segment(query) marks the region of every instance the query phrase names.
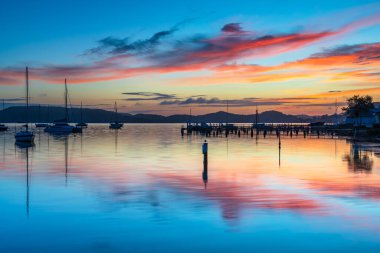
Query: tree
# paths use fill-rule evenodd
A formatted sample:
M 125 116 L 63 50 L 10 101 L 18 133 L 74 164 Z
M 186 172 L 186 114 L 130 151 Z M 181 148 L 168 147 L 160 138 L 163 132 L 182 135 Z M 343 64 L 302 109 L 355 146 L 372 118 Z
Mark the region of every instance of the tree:
M 347 99 L 347 107 L 343 107 L 342 109 L 345 113 L 347 115 L 350 117 L 360 117 L 368 115 L 370 112 L 374 107 L 373 99 L 372 97 L 368 95 L 364 96 L 355 95 L 352 97 Z

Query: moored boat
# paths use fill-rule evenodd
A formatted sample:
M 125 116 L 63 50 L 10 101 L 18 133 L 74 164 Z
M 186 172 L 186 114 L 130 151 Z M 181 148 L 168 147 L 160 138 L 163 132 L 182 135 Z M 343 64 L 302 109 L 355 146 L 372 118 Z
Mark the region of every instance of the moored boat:
M 35 123 L 35 126 L 38 128 L 48 127 L 50 125 L 47 123 Z
M 119 129 L 123 127 L 123 123 L 115 122 L 114 123 L 110 123 L 109 128 L 112 129 Z
M 55 123 L 46 127 L 44 131 L 50 133 L 56 133 L 60 134 L 69 133 L 73 133 L 74 126 L 72 126 L 65 122 L 55 122 Z
M 88 127 L 88 124 L 83 121 L 83 116 L 82 101 L 81 103 L 81 121 L 75 125 L 77 126 L 75 127 L 86 128 Z
M 69 118 L 68 111 L 68 96 L 67 81 L 65 78 L 65 118 L 57 121 L 53 124 L 46 127 L 44 131 L 49 133 L 56 134 L 66 134 L 82 132 L 82 129 L 78 127 L 73 126 L 68 123 Z
M 0 124 L 0 131 L 7 131 L 8 129 L 8 127 L 6 125 L 2 124 Z
M 81 123 L 77 123 L 76 126 L 79 127 L 85 128 L 88 127 L 88 124 L 83 122 L 79 122 Z
M 46 123 L 35 123 L 35 127 L 40 128 L 46 127 L 49 125 Z M 38 110 L 39 117 L 37 118 L 39 118 L 39 122 L 41 122 L 41 105 L 39 105 Z
M 28 130 L 27 126 L 26 129 L 18 132 L 15 135 L 16 142 L 22 142 L 33 143 L 35 137 L 33 132 L 29 131 Z
M 28 122 L 29 118 L 29 88 L 28 71 L 28 67 L 26 67 L 25 77 L 26 81 L 26 118 L 27 120 L 25 125 L 22 126 L 26 129 L 24 129 L 20 131 L 15 134 L 15 138 L 16 142 L 20 142 L 33 143 L 34 141 L 34 133 L 31 131 L 29 131 L 29 126 Z
M 124 124 L 119 122 L 118 121 L 118 116 L 117 105 L 115 101 L 115 121 L 116 122 L 110 123 L 109 128 L 112 129 L 118 129 L 122 128 Z
M 0 124 L 0 131 L 7 131 L 8 129 L 8 127 L 4 124 Z M 4 98 L 3 101 L 3 113 L 5 108 Z

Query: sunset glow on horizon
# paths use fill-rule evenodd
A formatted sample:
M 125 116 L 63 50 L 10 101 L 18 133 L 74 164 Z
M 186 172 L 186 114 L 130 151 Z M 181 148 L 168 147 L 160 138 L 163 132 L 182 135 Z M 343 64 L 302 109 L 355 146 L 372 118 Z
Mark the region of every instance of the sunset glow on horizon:
M 157 2 L 139 1 L 132 4 L 125 1 L 78 3 L 72 0 L 61 3 L 44 0 L 27 2 L 15 1 L 4 3 L 0 13 L 2 36 L 0 43 L 0 99 L 4 99 L 7 106 L 20 105 L 23 96 L 25 66 L 30 68 L 31 104 L 63 105 L 64 79 L 68 79 L 71 104 L 75 106 L 83 102 L 85 107 L 112 110 L 114 101 L 118 101 L 119 111 L 135 114 L 142 113 L 167 115 L 176 114 L 187 114 L 192 107 L 192 114 L 202 114 L 224 110 L 228 101 L 231 113 L 252 114 L 258 105 L 261 111 L 276 110 L 288 114 L 301 114 L 318 115 L 335 113 L 335 105 L 342 107 L 349 96 L 356 95 L 371 95 L 376 103 L 380 101 L 380 2 L 376 1 L 293 1 L 281 4 L 277 1 L 256 2 L 240 0 L 228 4 L 217 1 L 193 1 L 177 2 L 168 0 Z

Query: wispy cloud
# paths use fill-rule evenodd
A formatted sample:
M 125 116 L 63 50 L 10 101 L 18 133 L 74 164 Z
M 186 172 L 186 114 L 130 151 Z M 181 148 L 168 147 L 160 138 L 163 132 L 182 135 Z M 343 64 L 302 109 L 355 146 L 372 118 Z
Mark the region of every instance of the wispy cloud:
M 238 71 L 232 74 L 224 71 L 237 60 L 280 54 L 297 50 L 316 42 L 372 25 L 380 23 L 380 15 L 374 15 L 347 24 L 337 29 L 327 29 L 319 31 L 302 31 L 295 33 L 258 34 L 255 32 L 243 30 L 242 25 L 238 23 L 229 23 L 222 26 L 220 32 L 213 36 L 205 35 L 194 35 L 184 39 L 175 39 L 157 50 L 162 40 L 173 34 L 178 28 L 178 24 L 170 29 L 157 32 L 148 38 L 140 40 L 132 40 L 128 38 L 118 38 L 111 36 L 98 40 L 98 46 L 87 51 L 91 53 L 102 52 L 106 54 L 105 58 L 88 64 L 68 65 L 48 65 L 31 68 L 30 78 L 55 83 L 61 83 L 64 78 L 69 78 L 69 84 L 78 83 L 87 83 L 123 79 L 148 73 L 154 73 L 159 74 L 186 71 L 210 70 L 215 74 L 208 81 L 213 80 L 217 82 L 226 81 L 230 78 L 239 81 L 243 80 L 247 82 L 256 83 L 272 81 L 284 81 L 296 78 L 311 78 L 316 76 L 311 70 L 317 66 L 321 69 L 326 67 L 357 64 L 365 64 L 369 61 L 379 60 L 379 44 L 345 46 L 325 51 L 302 60 L 273 67 L 257 66 L 243 66 L 245 70 L 251 70 L 243 77 L 236 77 L 244 71 L 241 67 L 231 67 L 228 71 Z M 7 85 L 22 84 L 23 68 L 15 68 L 0 69 L 0 84 Z M 265 73 L 269 71 L 279 71 L 281 67 L 292 68 L 305 67 L 307 64 L 310 71 L 281 73 Z
M 153 101 L 169 99 L 177 99 L 178 97 L 174 94 L 168 94 L 153 92 L 124 92 L 126 93 L 122 93 L 122 94 L 130 96 L 134 96 L 132 97 L 126 98 L 123 100 L 132 101 Z
M 160 41 L 164 38 L 174 33 L 178 28 L 174 27 L 169 30 L 165 30 L 158 32 L 154 34 L 149 38 L 142 40 L 130 41 L 130 38 L 118 38 L 111 36 L 106 37 L 98 41 L 98 46 L 90 49 L 85 52 L 85 54 L 102 54 L 104 53 L 116 55 L 119 54 L 123 54 L 131 52 L 135 53 L 139 53 L 143 51 L 147 51 L 152 50 L 159 45 Z
M 222 32 L 231 33 L 240 33 L 244 32 L 242 28 L 240 23 L 229 23 L 225 25 L 224 25 L 221 30 Z
M 214 72 L 208 76 L 186 78 L 177 82 L 183 85 L 205 85 L 226 83 L 230 82 L 251 83 L 283 82 L 295 79 L 312 79 L 317 77 L 325 82 L 351 82 L 355 81 L 374 85 L 378 84 L 378 67 L 380 60 L 380 43 L 350 45 L 346 45 L 325 49 L 319 53 L 313 54 L 309 57 L 299 60 L 291 62 L 286 62 L 278 65 L 270 66 L 265 66 L 241 64 L 224 64 L 214 68 Z
M 23 101 L 26 99 L 24 98 L 2 98 L 1 100 L 0 98 L 0 102 L 4 101 L 5 102 L 12 102 Z
M 230 99 L 222 99 L 215 97 L 211 98 L 199 97 L 193 98 L 195 97 L 184 98 L 186 99 L 165 100 L 160 102 L 159 105 L 180 105 L 178 106 L 195 105 L 201 107 L 215 107 L 226 106 L 227 104 L 232 107 L 260 106 L 279 105 L 291 104 L 299 102 L 306 100 L 305 98 L 275 98 L 271 99 L 257 98 Z M 310 97 L 306 99 L 311 99 Z

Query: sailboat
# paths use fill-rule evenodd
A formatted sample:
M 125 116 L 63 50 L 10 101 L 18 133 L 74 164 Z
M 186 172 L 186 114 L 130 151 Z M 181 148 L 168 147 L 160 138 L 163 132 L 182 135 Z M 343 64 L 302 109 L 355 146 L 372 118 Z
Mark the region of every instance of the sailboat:
M 81 104 L 81 112 L 80 110 L 81 114 L 81 118 L 80 122 L 75 125 L 78 127 L 87 128 L 88 124 L 83 121 L 83 116 L 82 101 Z
M 0 124 L 0 131 L 7 131 L 8 129 L 8 127 L 6 125 L 2 124 Z
M 7 131 L 8 129 L 8 127 L 6 125 L 2 124 L 0 124 L 0 131 Z M 3 100 L 3 113 L 5 108 L 4 103 L 4 98 Z
M 75 132 L 81 132 L 81 128 L 75 127 L 71 125 L 68 124 L 69 117 L 68 114 L 68 96 L 67 81 L 65 78 L 65 118 L 54 122 L 54 124 L 52 125 L 47 126 L 44 131 L 49 133 L 58 134 L 67 134 Z
M 33 143 L 34 141 L 34 137 L 35 137 L 33 132 L 29 131 L 29 123 L 28 125 L 29 117 L 29 88 L 28 71 L 28 67 L 26 67 L 25 78 L 26 76 L 26 124 L 22 127 L 25 127 L 26 128 L 20 131 L 15 134 L 16 143 L 19 142 Z
M 35 126 L 38 128 L 47 127 L 48 125 L 47 123 L 35 123 Z M 38 109 L 39 113 L 39 121 L 41 122 L 41 106 L 40 104 Z
M 115 101 L 115 122 L 111 123 L 110 122 L 109 128 L 112 129 L 121 129 L 119 128 L 123 127 L 123 123 L 119 123 L 117 120 L 118 114 L 117 109 L 117 105 Z

